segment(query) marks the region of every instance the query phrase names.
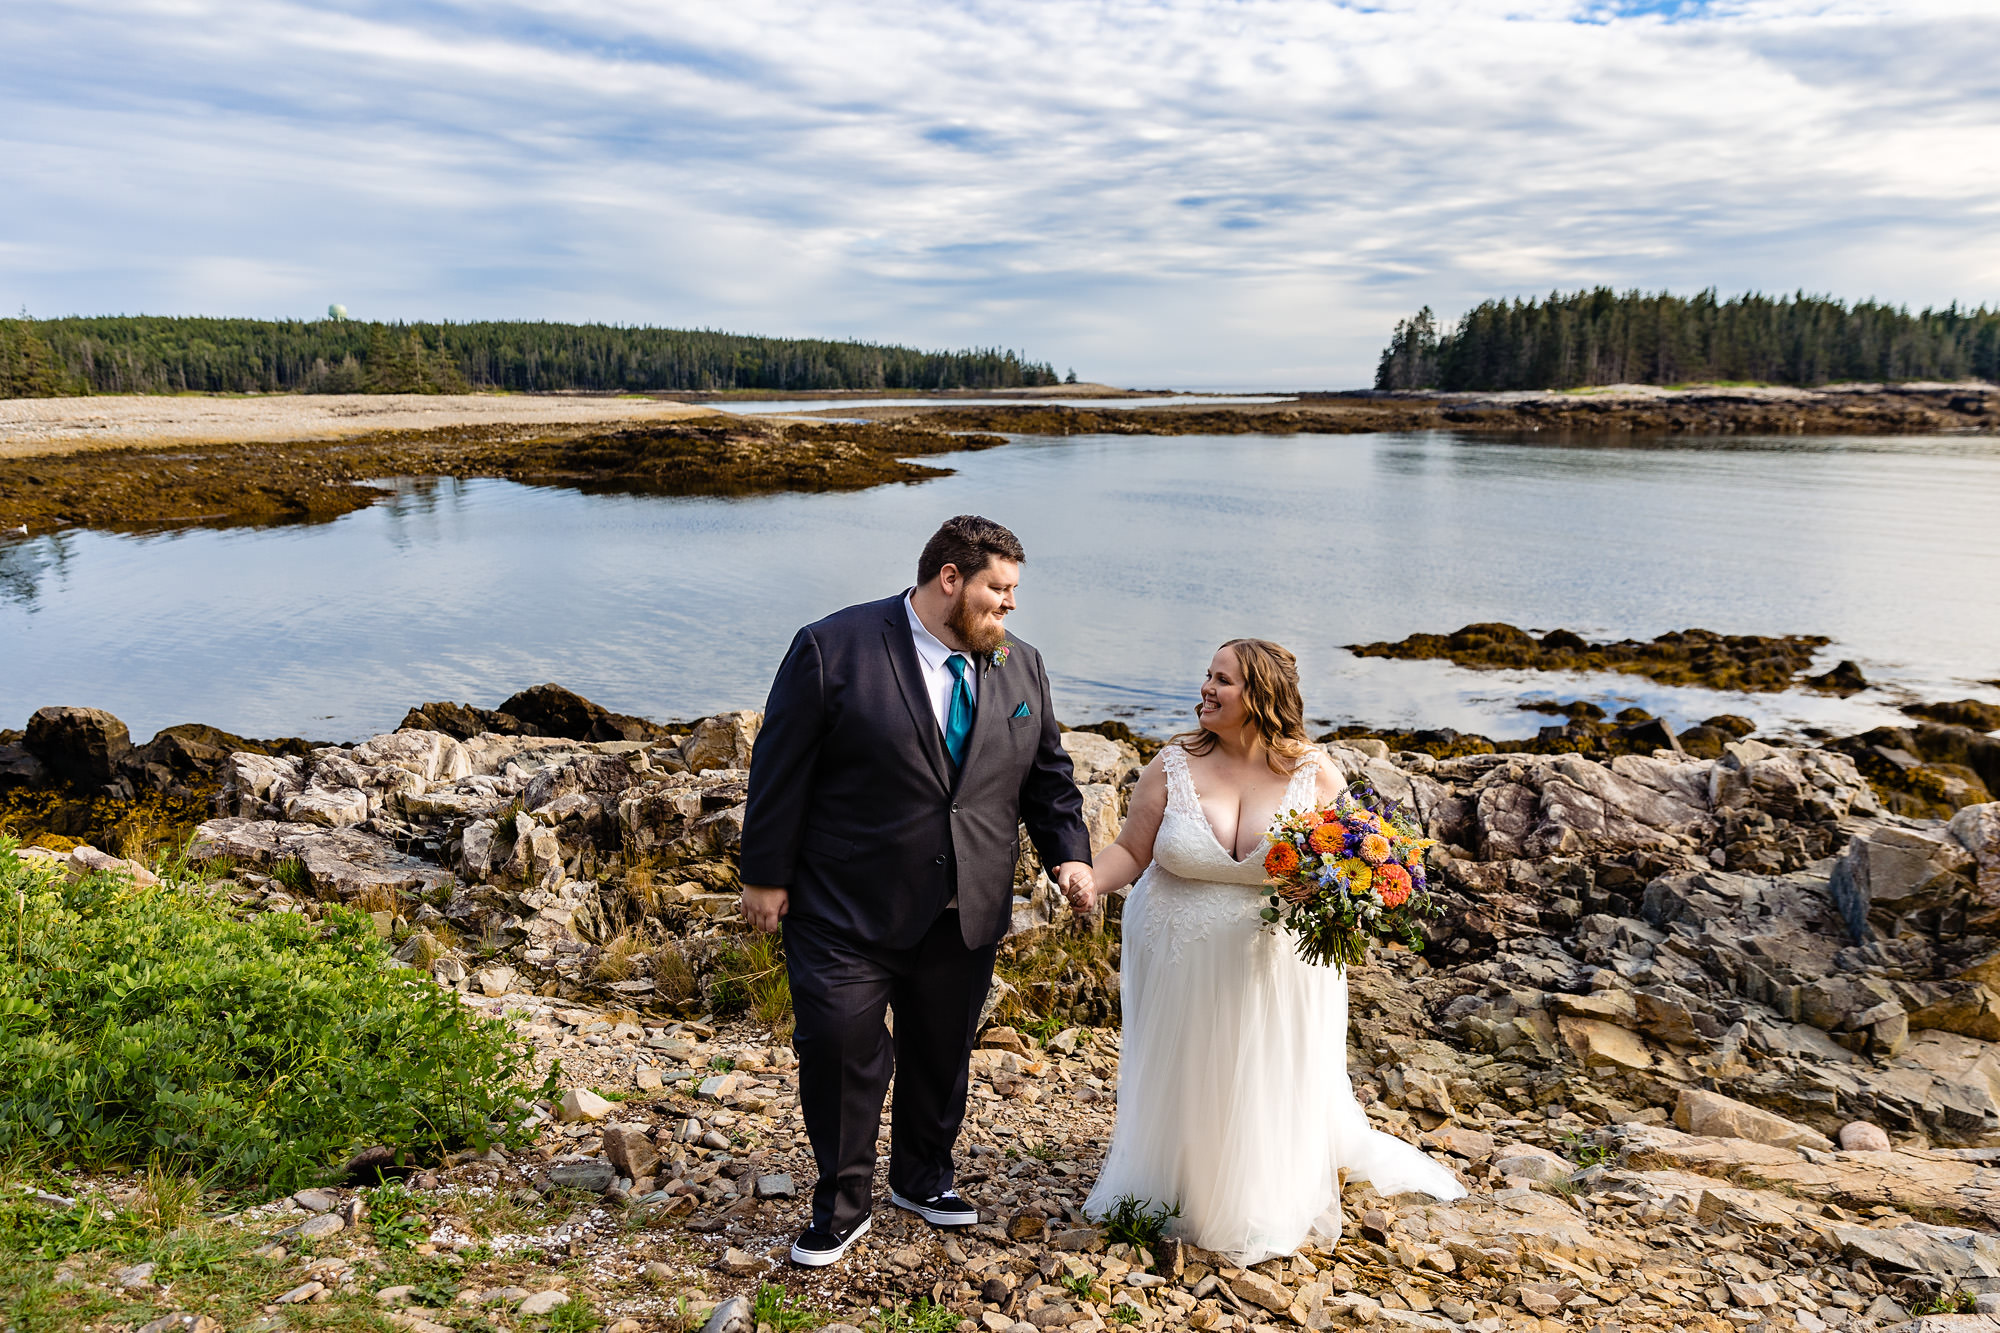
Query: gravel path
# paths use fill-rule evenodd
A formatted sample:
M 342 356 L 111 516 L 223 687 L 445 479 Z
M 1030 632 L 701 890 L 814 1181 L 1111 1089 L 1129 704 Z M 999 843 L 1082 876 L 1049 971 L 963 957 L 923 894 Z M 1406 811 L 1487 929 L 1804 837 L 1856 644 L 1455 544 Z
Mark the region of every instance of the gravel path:
M 712 409 L 650 399 L 573 395 L 464 394 L 458 395 L 278 395 L 254 397 L 174 396 L 105 396 L 46 399 L 0 399 L 0 459 L 164 443 L 241 443 L 325 439 L 389 431 L 419 431 L 466 425 L 565 425 L 639 421 L 658 422 L 716 415 Z

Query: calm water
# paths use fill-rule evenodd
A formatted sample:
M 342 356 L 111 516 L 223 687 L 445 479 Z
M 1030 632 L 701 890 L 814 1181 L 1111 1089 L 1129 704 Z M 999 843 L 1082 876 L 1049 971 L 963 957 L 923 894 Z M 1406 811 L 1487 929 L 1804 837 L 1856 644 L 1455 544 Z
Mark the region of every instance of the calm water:
M 1683 723 L 1727 708 L 1776 727 L 1874 725 L 1909 698 L 1999 697 L 2000 583 L 2000 441 L 1979 438 L 1742 440 L 1564 446 L 1435 435 L 1032 439 L 951 460 L 956 476 L 853 494 L 723 500 L 588 496 L 496 482 L 405 481 L 395 500 L 320 526 L 130 537 L 78 532 L 0 546 L 0 725 L 17 726 L 39 705 L 76 702 L 114 710 L 143 738 L 162 725 L 200 719 L 246 734 L 353 738 L 393 726 L 410 703 L 441 698 L 492 705 L 523 685 L 555 679 L 614 709 L 665 719 L 760 703 L 794 627 L 836 607 L 903 588 L 922 541 L 944 515 L 978 510 L 1014 526 L 1030 552 L 1015 628 L 1050 660 L 1065 721 L 1120 715 L 1155 731 L 1180 724 L 1214 644 L 1232 635 L 1268 635 L 1300 653 L 1312 717 L 1525 734 L 1549 720 L 1514 707 L 1524 696 L 1636 701 Z M 1696 626 L 1732 633 L 1824 633 L 1885 687 L 1844 702 L 1810 695 L 1736 696 L 1653 687 L 1635 678 L 1471 672 L 1440 664 L 1354 659 L 1339 646 L 1484 619 L 1619 638 Z
M 701 405 L 728 412 L 747 414 L 786 414 L 883 407 L 1060 406 L 1097 409 L 1126 409 L 1165 406 L 1193 406 L 1223 404 L 1270 404 L 1294 401 L 1285 395 L 1236 395 L 1214 396 L 1180 394 L 1151 397 L 1117 398 L 1049 398 L 1045 399 L 995 398 L 929 399 L 909 397 L 771 400 L 716 400 Z

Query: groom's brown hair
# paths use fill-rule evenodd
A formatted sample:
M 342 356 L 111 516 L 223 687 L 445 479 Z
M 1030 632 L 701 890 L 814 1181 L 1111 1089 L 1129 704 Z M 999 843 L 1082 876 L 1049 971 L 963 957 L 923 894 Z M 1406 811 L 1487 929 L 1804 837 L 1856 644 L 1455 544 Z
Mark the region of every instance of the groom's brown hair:
M 923 548 L 917 570 L 918 586 L 931 583 L 946 564 L 954 565 L 962 578 L 970 578 L 980 572 L 996 557 L 1019 563 L 1025 562 L 1025 552 L 1015 534 L 996 522 L 977 515 L 959 515 L 945 521 Z

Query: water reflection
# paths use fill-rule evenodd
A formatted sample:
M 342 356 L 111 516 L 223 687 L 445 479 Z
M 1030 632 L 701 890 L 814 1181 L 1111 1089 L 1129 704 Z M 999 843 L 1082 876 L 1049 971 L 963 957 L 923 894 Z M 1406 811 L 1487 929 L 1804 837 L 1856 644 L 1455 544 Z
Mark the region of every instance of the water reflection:
M 1240 633 L 1275 637 L 1300 653 L 1312 717 L 1529 735 L 1547 719 L 1515 707 L 1524 696 L 1638 704 L 1682 723 L 1730 710 L 1772 725 L 1850 730 L 1898 719 L 1894 704 L 1915 697 L 1999 697 L 2000 621 L 1984 591 L 2000 582 L 2000 443 L 1991 439 L 1579 442 L 1429 435 L 1035 438 L 946 460 L 955 476 L 849 494 L 690 499 L 591 494 L 490 481 L 402 480 L 384 503 L 324 525 L 143 537 L 71 532 L 0 549 L 0 727 L 54 701 L 110 707 L 140 734 L 195 718 L 243 733 L 351 737 L 395 725 L 409 704 L 442 697 L 491 705 L 526 684 L 556 679 L 617 710 L 670 719 L 759 703 L 791 631 L 831 609 L 905 586 L 922 539 L 949 513 L 983 511 L 1017 528 L 1030 552 L 1016 628 L 1048 656 L 1065 720 L 1120 715 L 1154 731 L 1180 727 L 1212 646 Z M 1813 695 L 1741 696 L 1659 687 L 1637 678 L 1498 673 L 1351 657 L 1341 646 L 1480 620 L 1638 639 L 1695 626 L 1727 633 L 1823 633 L 1885 687 L 1845 701 Z

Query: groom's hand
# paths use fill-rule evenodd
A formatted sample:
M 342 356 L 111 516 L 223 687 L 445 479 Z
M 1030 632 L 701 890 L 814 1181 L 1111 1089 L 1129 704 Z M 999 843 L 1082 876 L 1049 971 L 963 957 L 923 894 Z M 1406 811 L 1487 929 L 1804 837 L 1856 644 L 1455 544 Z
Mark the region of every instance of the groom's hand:
M 1077 861 L 1060 863 L 1055 869 L 1052 877 L 1074 911 L 1080 914 L 1090 912 L 1095 902 L 1093 871 L 1089 864 Z
M 741 912 L 746 921 L 756 930 L 767 933 L 777 932 L 782 918 L 788 913 L 789 899 L 788 889 L 781 887 L 744 885 L 741 894 Z

